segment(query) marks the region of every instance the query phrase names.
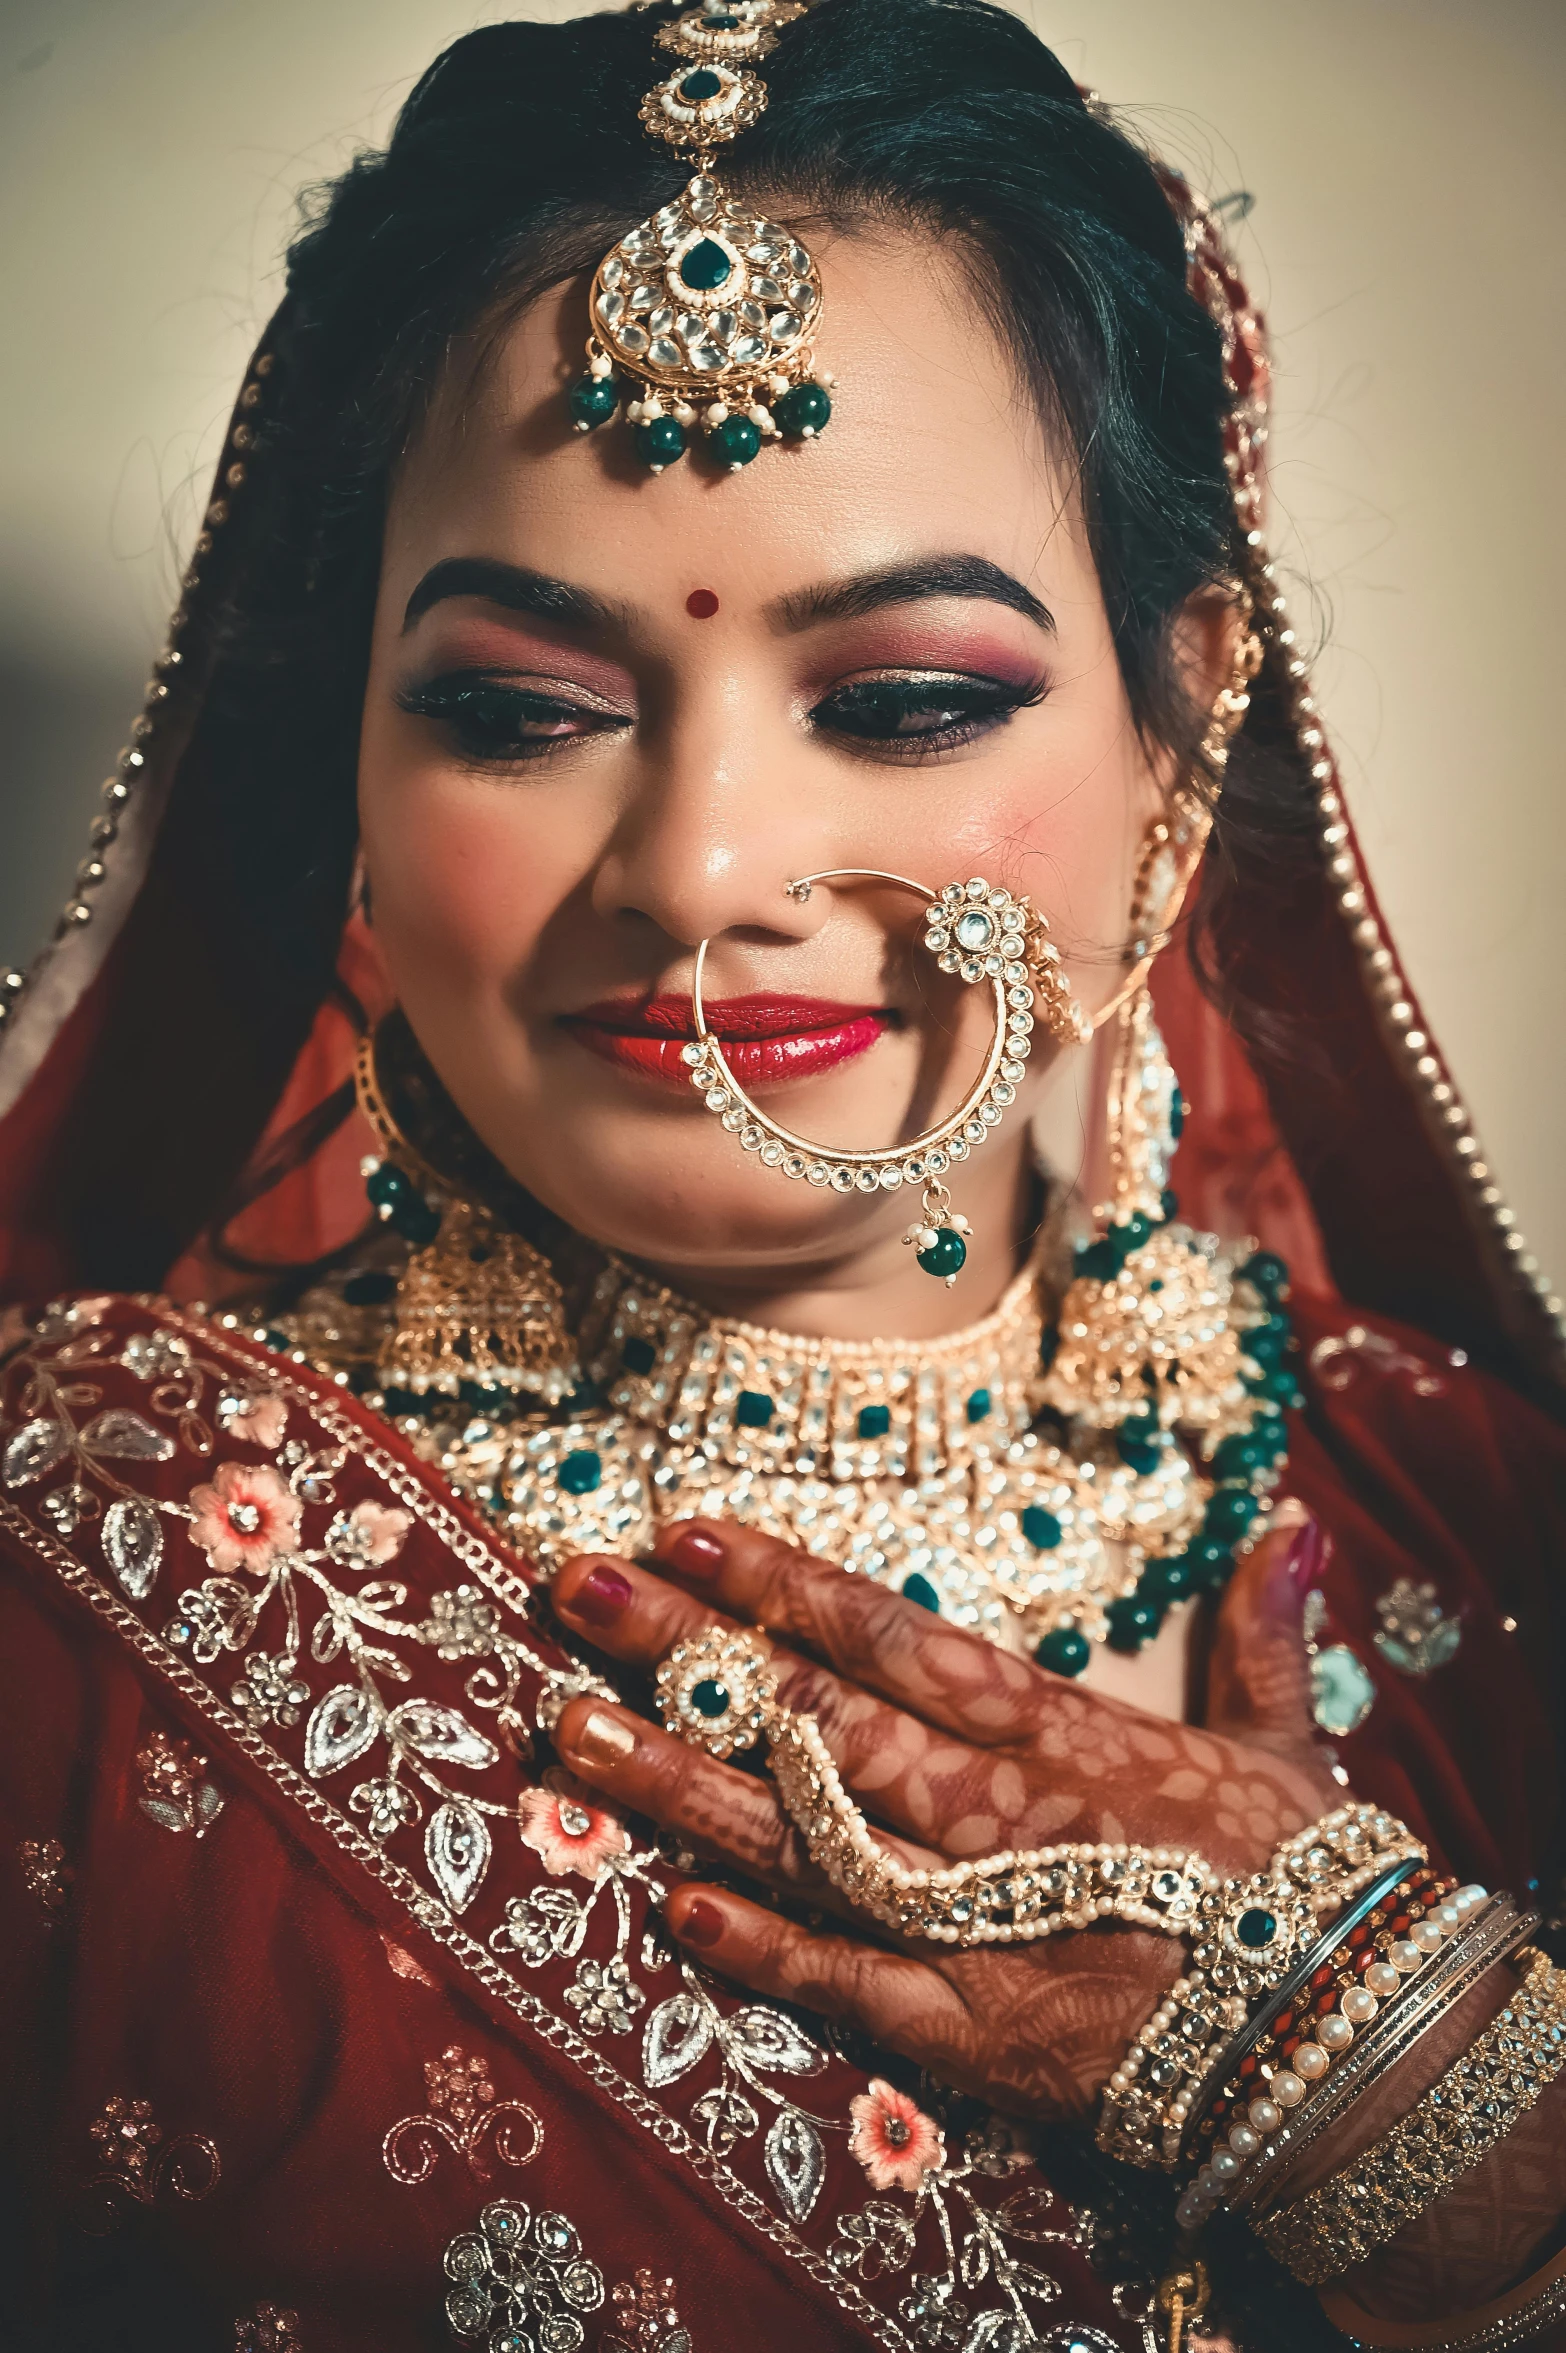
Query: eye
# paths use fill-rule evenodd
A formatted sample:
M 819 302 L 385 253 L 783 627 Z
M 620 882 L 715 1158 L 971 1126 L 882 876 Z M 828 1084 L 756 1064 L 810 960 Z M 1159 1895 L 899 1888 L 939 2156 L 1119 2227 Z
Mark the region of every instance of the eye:
M 1046 690 L 1042 681 L 1026 688 L 1010 681 L 964 673 L 923 672 L 850 681 L 832 690 L 811 711 L 813 727 L 894 758 L 917 758 L 956 749 L 1008 723 L 1018 710 L 1040 703 Z
M 561 746 L 630 724 L 625 716 L 560 689 L 544 686 L 524 686 L 471 672 L 451 672 L 398 695 L 399 707 L 413 716 L 434 720 L 447 730 L 457 750 L 467 759 L 488 764 L 506 764 L 547 755 Z

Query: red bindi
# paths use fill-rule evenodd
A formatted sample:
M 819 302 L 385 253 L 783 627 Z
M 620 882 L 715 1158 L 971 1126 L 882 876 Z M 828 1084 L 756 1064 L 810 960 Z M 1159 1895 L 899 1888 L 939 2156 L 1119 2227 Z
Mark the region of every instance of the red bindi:
M 708 589 L 696 589 L 686 599 L 686 611 L 692 617 L 698 619 L 710 618 L 716 614 L 719 608 L 719 600 L 716 593 Z

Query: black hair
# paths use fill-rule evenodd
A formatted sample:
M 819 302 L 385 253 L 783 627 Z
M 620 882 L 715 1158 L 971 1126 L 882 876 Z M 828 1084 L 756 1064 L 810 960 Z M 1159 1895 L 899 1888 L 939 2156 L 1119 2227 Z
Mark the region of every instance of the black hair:
M 244 477 L 203 600 L 199 671 L 206 688 L 175 794 L 221 920 L 222 961 L 253 954 L 267 973 L 262 1037 L 249 1010 L 250 1101 L 275 1096 L 332 977 L 356 844 L 355 763 L 387 482 L 457 352 L 495 334 L 541 289 L 590 270 L 610 243 L 680 190 L 687 168 L 641 132 L 638 102 L 661 70 L 653 33 L 672 11 L 664 5 L 555 23 L 510 22 L 474 32 L 447 48 L 410 94 L 385 151 L 364 154 L 309 203 L 270 340 L 270 367 L 244 431 Z M 1202 719 L 1183 698 L 1171 652 L 1171 621 L 1193 592 L 1247 571 L 1223 450 L 1228 406 L 1218 329 L 1188 288 L 1184 235 L 1153 165 L 1020 20 L 985 0 L 818 0 L 767 59 L 768 109 L 725 160 L 724 175 L 784 218 L 916 225 L 954 244 L 1074 469 L 1133 715 L 1143 733 L 1198 766 Z M 1311 786 L 1292 734 L 1278 648 L 1271 647 L 1221 800 L 1196 931 L 1209 984 L 1223 990 L 1220 903 L 1259 861 L 1298 855 L 1312 821 Z M 230 1178 L 255 1143 L 235 1130 Z

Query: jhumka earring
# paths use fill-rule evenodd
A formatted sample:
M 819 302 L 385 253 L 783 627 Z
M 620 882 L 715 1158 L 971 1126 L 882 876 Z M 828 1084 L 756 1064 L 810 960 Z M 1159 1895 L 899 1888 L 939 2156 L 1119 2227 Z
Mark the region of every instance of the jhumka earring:
M 1024 1075 L 1036 1010 L 1062 1042 L 1085 1043 L 1091 1028 L 1071 994 L 1045 919 L 1027 899 L 978 877 L 934 891 L 904 877 L 875 870 L 841 869 L 814 874 L 786 884 L 788 895 L 804 903 L 819 882 L 875 881 L 912 892 L 926 902 L 922 943 L 941 969 L 969 985 L 988 985 L 993 997 L 994 1028 L 983 1068 L 954 1111 L 909 1142 L 887 1148 L 839 1149 L 819 1146 L 781 1126 L 757 1105 L 738 1080 L 707 1023 L 702 990 L 709 938 L 698 945 L 692 982 L 696 1041 L 683 1049 L 693 1087 L 740 1145 L 786 1177 L 847 1193 L 923 1186 L 922 1212 L 903 1239 L 917 1250 L 920 1268 L 951 1286 L 966 1260 L 969 1222 L 954 1210 L 942 1177 L 998 1126 Z
M 577 431 L 592 431 L 623 409 L 643 460 L 655 474 L 686 453 L 690 428 L 701 422 L 713 454 L 732 471 L 751 462 L 764 440 L 809 440 L 830 418 L 829 377 L 813 373 L 813 343 L 823 313 L 821 282 L 813 258 L 797 237 L 737 202 L 712 172 L 712 151 L 753 124 L 766 108 L 766 89 L 753 68 L 773 49 L 778 31 L 806 12 L 797 0 L 706 0 L 659 29 L 658 44 L 683 62 L 642 103 L 645 131 L 694 163 L 695 173 L 679 196 L 617 243 L 600 263 L 591 288 L 587 375 L 572 388 L 569 405 Z
M 533 1393 L 543 1406 L 555 1407 L 580 1385 L 581 1376 L 566 1323 L 561 1289 L 545 1257 L 481 1205 L 457 1196 L 401 1132 L 386 1101 L 376 1068 L 374 1034 L 359 1040 L 355 1064 L 355 1097 L 382 1150 L 362 1163 L 368 1198 L 379 1217 L 412 1246 L 397 1286 L 394 1316 L 378 1352 L 377 1372 L 383 1390 L 421 1397 L 434 1390 L 483 1406 L 499 1391 Z

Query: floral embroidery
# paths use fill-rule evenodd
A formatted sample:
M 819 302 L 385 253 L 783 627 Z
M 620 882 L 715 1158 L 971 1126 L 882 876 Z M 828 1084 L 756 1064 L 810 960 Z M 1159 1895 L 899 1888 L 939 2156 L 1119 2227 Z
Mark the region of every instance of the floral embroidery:
M 674 2301 L 674 2281 L 670 2278 L 659 2279 L 647 2268 L 639 2268 L 631 2281 L 617 2282 L 610 2295 L 616 2309 L 613 2330 L 601 2339 L 600 2353 L 693 2353 L 690 2333 L 681 2325 Z
M 138 1379 L 145 1384 L 178 1377 L 187 1371 L 191 1358 L 189 1346 L 180 1335 L 164 1330 L 136 1333 L 127 1340 L 121 1350 L 119 1362 Z
M 757 2002 L 726 2015 L 718 2006 L 697 1970 L 682 1962 L 683 1990 L 663 2001 L 648 2019 L 643 2041 L 643 2072 L 650 2089 L 661 2089 L 685 2075 L 712 2049 L 721 2063 L 720 2083 L 699 2096 L 690 2112 L 712 2151 L 723 2157 L 760 2130 L 760 2111 L 747 2094 L 752 2092 L 777 2110 L 763 2143 L 763 2164 L 781 2208 L 795 2223 L 809 2219 L 826 2178 L 823 2131 L 845 2129 L 838 2121 L 807 2111 L 763 2080 L 769 2075 L 808 2076 L 824 2070 L 828 2059 L 818 2043 L 790 2016 Z
M 1421 1679 L 1450 1661 L 1460 1647 L 1462 1632 L 1459 1618 L 1446 1616 L 1433 1583 L 1416 1584 L 1411 1579 L 1401 1578 L 1374 1604 L 1382 1625 L 1372 1638 L 1381 1654 L 1398 1672 Z
M 156 1731 L 136 1753 L 135 1764 L 143 1779 L 144 1793 L 137 1802 L 148 1818 L 171 1832 L 192 1832 L 198 1840 L 214 1825 L 226 1801 L 214 1785 L 205 1779 L 208 1760 L 189 1743 Z
M 16 1850 L 25 1885 L 51 1919 L 63 1914 L 73 1873 L 65 1858 L 65 1849 L 56 1839 L 40 1841 L 23 1839 Z
M 480 2212 L 477 2230 L 454 2237 L 444 2252 L 444 2271 L 453 2284 L 446 2298 L 447 2318 L 455 2334 L 465 2339 L 488 2335 L 492 2347 L 514 2344 L 518 2353 L 573 2353 L 586 2339 L 578 2314 L 599 2310 L 605 2300 L 602 2272 L 582 2255 L 579 2233 L 566 2216 L 557 2212 L 533 2213 L 517 2201 L 496 2201 Z
M 594 2035 L 606 2029 L 616 2035 L 631 2032 L 635 2011 L 644 2006 L 647 1997 L 631 1979 L 626 1961 L 617 1957 L 602 1963 L 588 1958 L 579 1962 L 573 1981 L 565 1990 L 565 2000 L 577 2010 L 583 2030 Z
M 1444 1394 L 1448 1383 L 1427 1361 L 1400 1348 L 1389 1336 L 1359 1324 L 1349 1326 L 1341 1336 L 1329 1335 L 1314 1344 L 1309 1359 L 1311 1371 L 1323 1387 L 1340 1392 L 1348 1389 L 1359 1369 L 1382 1375 L 1397 1375 L 1409 1378 L 1414 1396 L 1428 1398 Z M 1458 1348 L 1443 1352 L 1450 1368 L 1460 1369 L 1468 1363 L 1466 1352 Z
M 272 1391 L 236 1387 L 220 1391 L 216 1409 L 219 1425 L 231 1436 L 242 1442 L 254 1444 L 270 1452 L 281 1446 L 287 1423 L 287 1406 L 285 1400 Z
M 883 2079 L 873 2077 L 866 2091 L 850 2100 L 849 2111 L 853 2122 L 848 2146 L 874 2187 L 880 2190 L 899 2188 L 912 2193 L 919 2191 L 926 2173 L 945 2164 L 945 2140 L 938 2126 L 913 2101 Z
M 81 2228 L 100 2236 L 120 2226 L 134 2202 L 149 2207 L 165 2192 L 192 2203 L 208 2197 L 222 2175 L 218 2150 L 207 2137 L 188 2132 L 166 2140 L 150 2103 L 142 2098 L 111 2097 L 89 2127 L 101 2166 L 83 2185 L 83 2204 L 77 2218 Z
M 234 2326 L 234 2353 L 303 2353 L 303 2342 L 297 2333 L 298 2313 L 267 2302 L 258 2305 L 253 2314 L 236 2319 Z
M 382 1932 L 381 1939 L 388 1965 L 395 1974 L 407 1980 L 434 1989 L 438 1982 L 428 1969 L 406 1948 Z
M 543 1786 L 524 1792 L 517 1805 L 523 1843 L 538 1853 L 550 1875 L 576 1873 L 597 1883 L 611 1859 L 625 1854 L 630 1844 L 624 1825 L 612 1811 L 596 1802 L 591 1793 L 573 1777 L 557 1769 L 546 1773 Z
M 383 2161 L 392 2179 L 408 2187 L 425 2181 L 438 2163 L 443 2145 L 465 2159 L 476 2181 L 487 2184 L 492 2170 L 483 2146 L 488 2139 L 493 2156 L 503 2167 L 522 2168 L 536 2156 L 544 2138 L 542 2123 L 530 2106 L 513 2099 L 498 2101 L 484 2058 L 467 2055 L 455 2044 L 424 2068 L 430 2112 L 403 2117 L 388 2130 L 382 2142 Z M 517 2128 L 524 2123 L 529 2130 L 525 2145 Z
M 280 1474 L 268 1464 L 252 1465 L 229 1461 L 219 1466 L 211 1483 L 197 1487 L 190 1495 L 191 1540 L 206 1552 L 214 1570 L 231 1576 L 244 1569 L 258 1574 L 293 1549 L 300 1529 L 300 1503 Z
M 453 1660 L 466 1656 L 481 1657 L 493 1652 L 499 1627 L 499 1611 L 474 1586 L 464 1585 L 452 1590 L 437 1591 L 431 1598 L 431 1615 L 420 1630 L 422 1639 L 432 1645 L 442 1659 Z
M 338 1515 L 329 1528 L 326 1541 L 328 1551 L 346 1566 L 361 1569 L 388 1564 L 399 1552 L 413 1521 L 410 1514 L 399 1507 L 381 1505 L 372 1500 L 363 1500 L 348 1513 Z
M 244 1677 L 231 1688 L 231 1703 L 255 1730 L 273 1721 L 288 1728 L 297 1723 L 311 1695 L 308 1684 L 291 1672 L 292 1662 L 286 1653 L 273 1656 L 257 1650 L 248 1657 Z

